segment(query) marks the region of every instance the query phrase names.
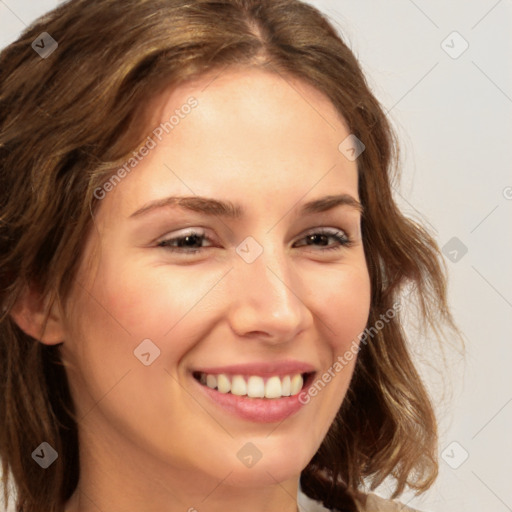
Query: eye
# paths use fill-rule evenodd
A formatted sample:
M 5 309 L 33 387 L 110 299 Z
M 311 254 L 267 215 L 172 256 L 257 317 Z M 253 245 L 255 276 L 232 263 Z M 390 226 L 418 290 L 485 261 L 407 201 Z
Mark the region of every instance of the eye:
M 330 230 L 325 228 L 309 232 L 298 242 L 294 246 L 296 247 L 320 245 L 322 251 L 339 250 L 340 248 L 350 246 L 351 241 L 345 232 L 334 229 Z M 204 241 L 212 241 L 202 232 L 192 230 L 179 236 L 162 240 L 156 245 L 169 251 L 187 254 L 194 254 L 214 245 L 203 246 Z M 328 243 L 330 239 L 335 241 L 334 245 Z
M 163 240 L 158 243 L 158 247 L 163 247 L 172 252 L 180 252 L 193 254 L 198 252 L 205 247 L 201 247 L 203 241 L 210 240 L 203 232 L 189 231 L 183 235 Z
M 351 240 L 345 232 L 339 230 L 322 228 L 308 233 L 301 239 L 305 241 L 305 243 L 300 244 L 309 246 L 314 245 L 319 245 L 323 247 L 320 251 L 338 250 L 344 247 L 350 246 Z M 329 238 L 337 242 L 333 245 L 329 245 Z

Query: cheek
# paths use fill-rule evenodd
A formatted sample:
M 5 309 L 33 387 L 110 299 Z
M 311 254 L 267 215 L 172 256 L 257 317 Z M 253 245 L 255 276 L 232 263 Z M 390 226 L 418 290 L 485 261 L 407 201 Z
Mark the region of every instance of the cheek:
M 342 270 L 337 269 L 317 280 L 316 293 L 311 286 L 311 303 L 315 307 L 314 311 L 324 344 L 323 349 L 323 365 L 313 384 L 303 396 L 303 402 L 314 411 L 314 416 L 321 420 L 311 427 L 316 431 L 315 437 L 320 440 L 324 438 L 342 403 L 350 383 L 357 358 L 360 336 L 367 324 L 370 306 L 370 279 L 365 265 L 355 265 Z
M 370 306 L 370 280 L 365 264 L 361 264 L 339 269 L 335 269 L 321 276 L 317 275 L 315 279 L 315 286 L 309 285 L 312 308 L 314 307 L 314 313 L 321 318 L 320 326 L 333 351 L 337 354 L 351 344 L 365 328 L 368 318 Z
M 174 268 L 170 265 L 153 265 L 146 262 L 139 264 L 135 261 L 118 262 L 105 260 L 91 292 L 105 305 L 108 305 L 109 311 L 118 322 L 137 339 L 152 338 L 159 339 L 166 338 L 185 318 L 189 322 L 191 317 L 197 316 L 204 298 L 213 289 L 225 270 L 198 271 L 190 267 Z
M 208 334 L 208 320 L 215 312 L 210 299 L 216 294 L 211 293 L 206 300 L 202 300 L 220 279 L 223 273 L 213 272 L 202 275 L 201 279 L 191 279 L 191 272 L 172 272 L 164 267 L 156 268 L 123 264 L 122 258 L 110 258 L 106 254 L 94 275 L 94 280 L 79 276 L 78 281 L 84 284 L 76 288 L 75 298 L 67 315 L 69 343 L 64 344 L 63 355 L 70 363 L 71 375 L 94 401 L 116 385 L 127 372 L 132 372 L 127 380 L 141 379 L 140 386 L 148 385 L 147 379 L 168 377 L 164 370 L 168 369 L 173 372 L 173 367 L 180 362 L 190 349 Z M 139 347 L 149 347 L 151 364 L 147 368 L 137 356 L 142 357 Z M 126 389 L 127 384 L 123 383 L 122 389 Z M 151 370 L 141 373 L 140 369 Z M 157 388 L 161 388 L 160 381 Z

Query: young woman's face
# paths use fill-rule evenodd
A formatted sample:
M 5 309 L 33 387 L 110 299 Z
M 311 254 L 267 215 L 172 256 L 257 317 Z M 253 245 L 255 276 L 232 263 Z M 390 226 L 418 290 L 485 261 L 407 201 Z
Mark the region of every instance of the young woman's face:
M 298 477 L 320 445 L 345 396 L 356 359 L 333 365 L 354 344 L 366 325 L 370 302 L 370 283 L 361 239 L 357 165 L 337 148 L 350 132 L 327 99 L 305 83 L 255 69 L 208 76 L 160 96 L 152 105 L 153 123 L 146 151 L 125 167 L 131 170 L 103 196 L 68 305 L 63 353 L 79 419 L 83 464 L 109 466 L 108 460 L 123 460 L 116 471 L 139 471 L 142 480 L 157 466 L 181 477 L 244 486 L 272 484 Z M 306 390 L 315 384 L 320 391 L 314 396 Z M 180 206 L 173 198 L 187 198 Z M 172 118 L 166 130 L 159 126 Z

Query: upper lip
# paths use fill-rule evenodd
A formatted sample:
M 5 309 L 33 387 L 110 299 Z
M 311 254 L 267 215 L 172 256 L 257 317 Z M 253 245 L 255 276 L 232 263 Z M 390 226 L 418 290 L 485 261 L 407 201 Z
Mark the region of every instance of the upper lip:
M 314 372 L 315 368 L 311 364 L 297 361 L 288 360 L 286 361 L 275 361 L 257 362 L 241 364 L 236 364 L 221 366 L 195 368 L 193 372 L 197 372 L 216 375 L 216 374 L 249 375 L 261 376 L 288 375 L 307 373 Z

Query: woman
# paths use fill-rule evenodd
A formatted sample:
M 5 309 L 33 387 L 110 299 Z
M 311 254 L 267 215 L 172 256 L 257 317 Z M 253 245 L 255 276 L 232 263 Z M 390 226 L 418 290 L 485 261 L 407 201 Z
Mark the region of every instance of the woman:
M 329 23 L 316 9 L 295 0 L 72 0 L 41 19 L 2 52 L 0 161 L 1 189 L 1 400 L 0 447 L 5 479 L 12 474 L 19 511 L 285 511 L 325 509 L 349 511 L 408 510 L 400 504 L 366 493 L 391 476 L 395 480 L 394 499 L 408 486 L 422 493 L 436 478 L 436 424 L 429 399 L 411 360 L 400 321 L 401 293 L 412 285 L 426 326 L 453 325 L 446 303 L 445 284 L 436 244 L 425 230 L 400 214 L 391 195 L 391 168 L 395 147 L 388 121 L 367 86 L 356 59 Z

